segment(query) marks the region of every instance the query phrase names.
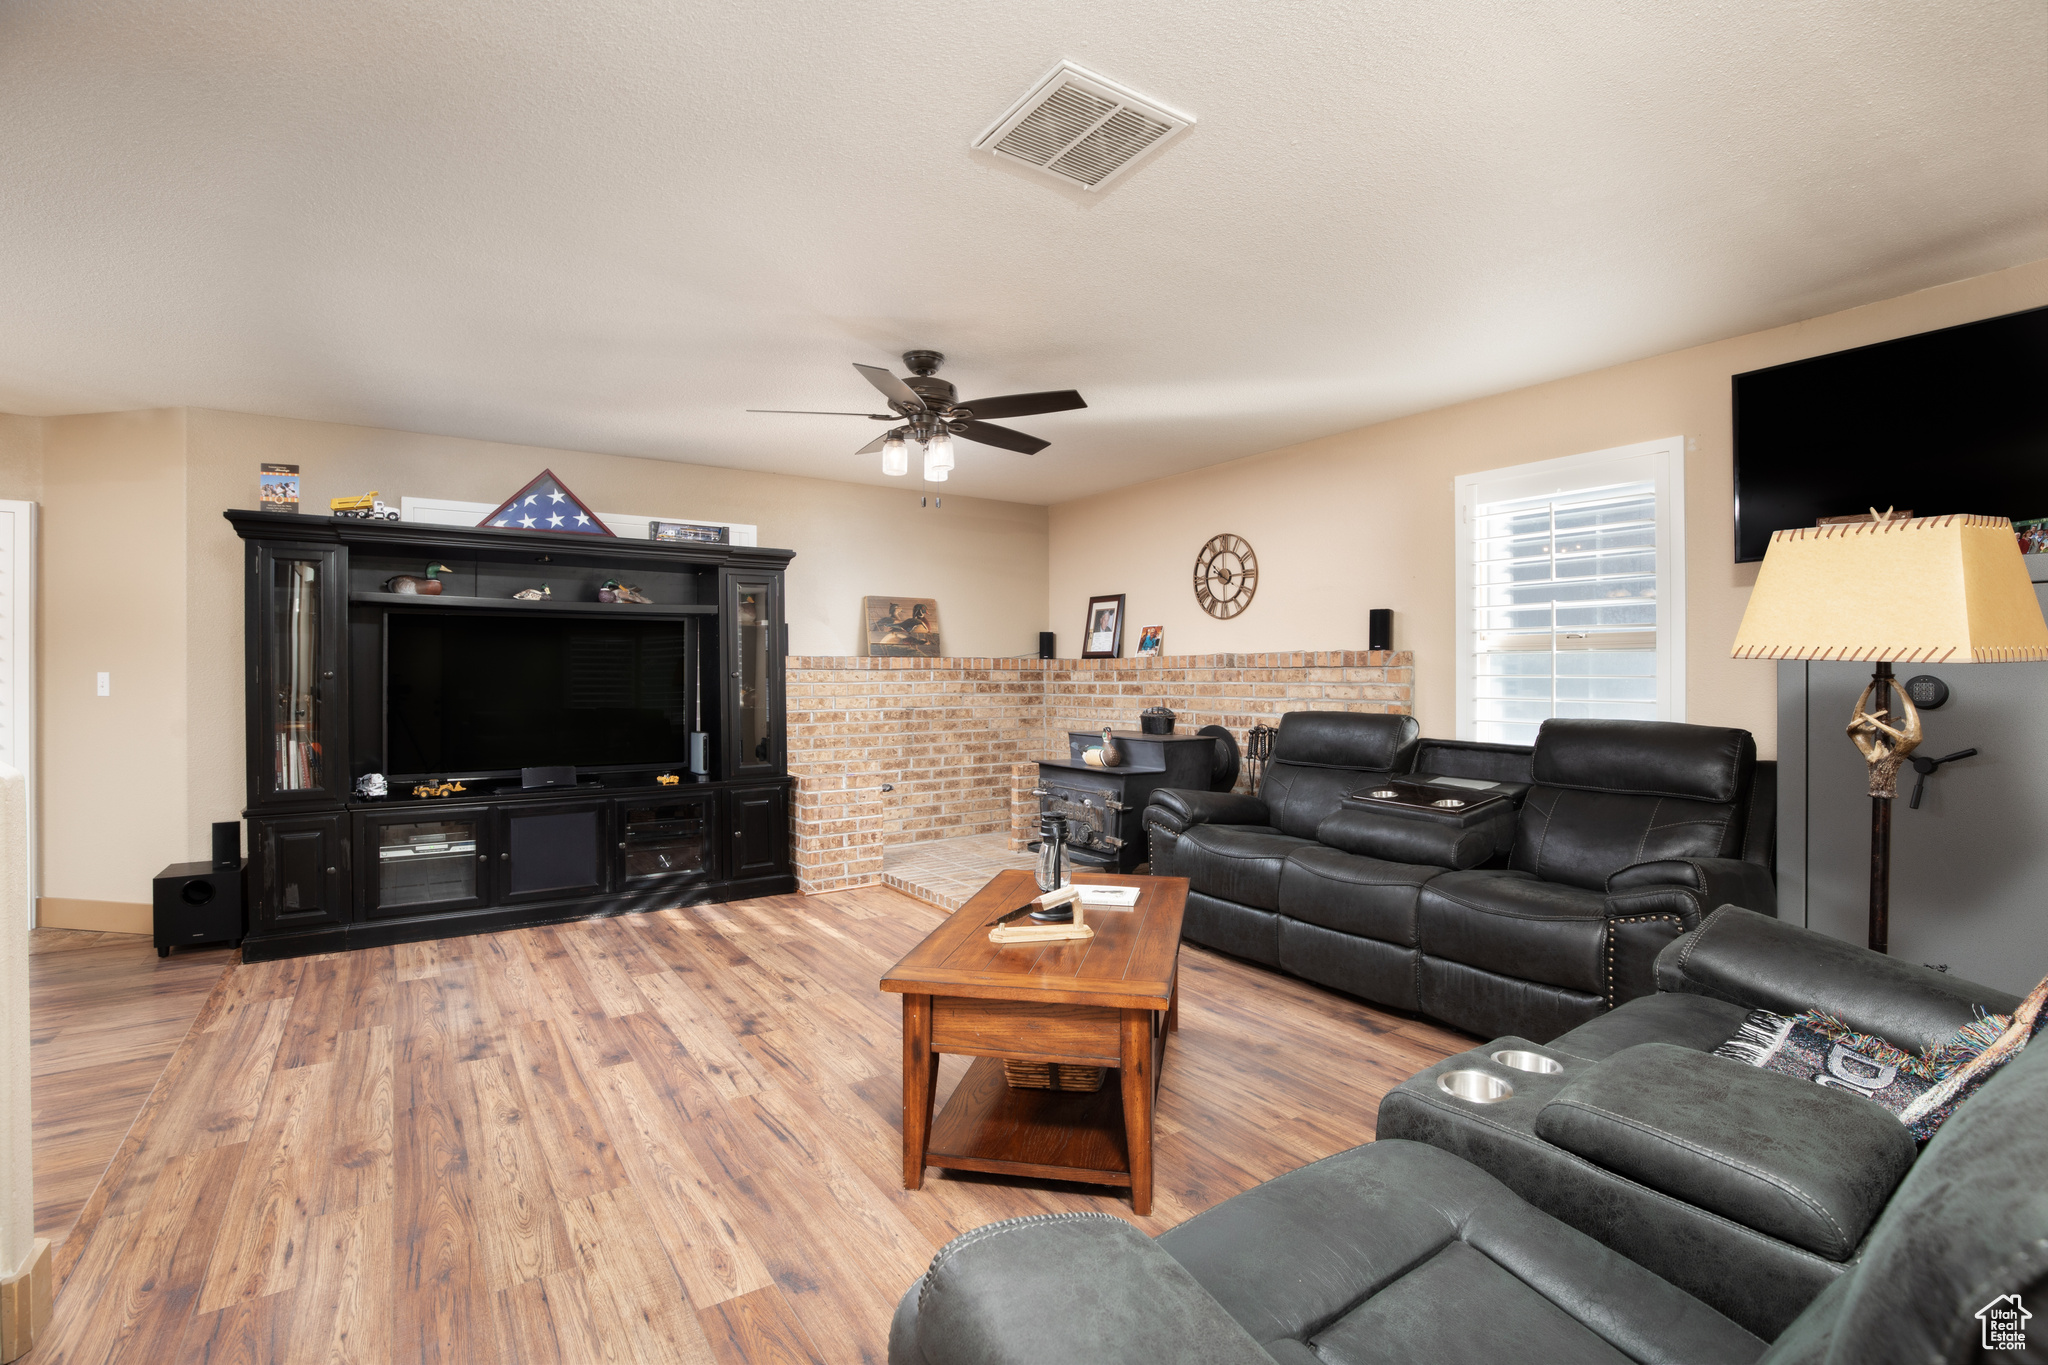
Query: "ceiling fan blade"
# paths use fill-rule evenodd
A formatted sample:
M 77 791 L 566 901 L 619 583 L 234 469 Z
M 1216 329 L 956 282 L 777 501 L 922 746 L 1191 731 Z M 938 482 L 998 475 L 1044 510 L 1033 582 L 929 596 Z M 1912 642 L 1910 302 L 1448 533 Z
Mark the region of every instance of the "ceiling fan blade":
M 884 435 L 876 438 L 855 452 L 856 455 L 866 455 L 879 452 L 889 435 L 885 433 Z
M 964 424 L 955 430 L 962 438 L 1023 454 L 1032 455 L 1047 447 L 1050 442 L 1002 426 L 976 420 Z
M 894 421 L 899 419 L 894 414 L 881 414 L 808 410 L 778 410 L 748 409 L 748 413 L 762 413 L 796 415 L 833 415 L 862 417 L 880 421 Z
M 887 398 L 899 404 L 907 411 L 917 411 L 925 408 L 924 400 L 890 371 L 882 368 L 855 363 L 854 367 Z
M 971 410 L 979 418 L 1009 418 L 1085 408 L 1087 404 L 1076 390 L 1063 390 L 1009 395 L 975 400 L 957 405 Z

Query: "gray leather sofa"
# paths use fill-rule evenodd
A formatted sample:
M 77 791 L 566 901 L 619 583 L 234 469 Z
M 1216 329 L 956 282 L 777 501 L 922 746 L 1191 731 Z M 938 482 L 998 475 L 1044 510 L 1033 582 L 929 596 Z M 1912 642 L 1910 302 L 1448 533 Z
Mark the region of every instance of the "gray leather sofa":
M 1657 962 L 1658 990 L 1541 1045 L 1510 1036 L 1434 1065 L 1387 1094 L 1378 1114 L 1379 1137 L 1422 1141 L 1475 1163 L 1536 1207 L 1585 1232 L 1760 1335 L 1774 1336 L 1848 1269 L 1872 1235 L 1873 1222 L 1917 1156 L 1916 1144 L 1889 1111 L 1851 1092 L 1801 1083 L 1708 1053 L 1734 1034 L 1752 1008 L 1790 1015 L 1815 1007 L 1916 1054 L 1934 1047 L 1982 1012 L 2009 1013 L 2020 1002 L 2008 994 L 1730 906 L 1666 949 Z M 1438 1083 L 1455 1076 L 1492 1078 L 1512 1093 L 1491 1099 L 1492 1087 Z
M 1977 1359 L 1985 1324 L 1978 1315 L 2017 1294 L 2022 1305 L 2048 1300 L 2048 1045 L 2031 1046 L 1959 1109 L 1922 1152 L 1824 1288 L 1774 1329 L 1745 1326 L 1737 1296 L 1713 1292 L 1747 1273 L 1740 1260 L 1704 1254 L 1696 1293 L 1542 1209 L 1478 1166 L 1436 1145 L 1388 1138 L 1315 1163 L 1234 1197 L 1153 1240 L 1109 1214 L 1055 1214 L 990 1225 L 953 1240 L 902 1300 L 891 1328 L 890 1365 L 1322 1365 L 1594 1362 L 1685 1365 L 1880 1365 Z M 1646 1011 L 1643 1000 L 1587 1027 L 1607 1029 L 1580 1041 L 1618 1061 L 1641 1044 L 1692 1053 L 1751 998 L 1789 1008 L 1812 987 L 1905 1037 L 1940 1027 L 1969 996 L 1906 971 L 1890 983 L 1865 973 L 1792 980 L 1802 966 L 1775 961 L 1771 939 L 1716 931 L 1695 954 L 1671 953 L 1659 969 L 1674 988 L 1673 1004 Z M 1687 1224 L 1650 1205 L 1621 1212 L 1681 1258 L 1689 1249 Z M 1791 1090 L 1814 1088 L 1757 1072 Z
M 1155 873 L 1190 879 L 1184 937 L 1393 1008 L 1420 1011 L 1484 1037 L 1508 1033 L 1545 1041 L 1652 989 L 1657 951 L 1723 902 L 1774 914 L 1775 765 L 1758 762 L 1747 731 L 1649 722 L 1551 720 L 1531 748 L 1424 740 L 1410 716 L 1306 712 L 1284 715 L 1258 795 L 1169 790 L 1155 791 L 1145 813 Z M 1492 821 L 1437 836 L 1351 797 L 1393 776 L 1444 785 L 1445 795 L 1505 795 Z

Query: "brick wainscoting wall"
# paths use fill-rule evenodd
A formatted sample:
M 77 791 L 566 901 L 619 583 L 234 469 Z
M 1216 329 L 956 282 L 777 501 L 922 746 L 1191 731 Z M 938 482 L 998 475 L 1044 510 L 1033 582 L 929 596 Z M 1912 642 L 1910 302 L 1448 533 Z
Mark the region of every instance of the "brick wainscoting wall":
M 1065 755 L 1068 730 L 1136 729 L 1139 710 L 1162 703 L 1175 711 L 1180 734 L 1211 724 L 1226 725 L 1242 743 L 1249 728 L 1293 709 L 1407 713 L 1412 708 L 1413 660 L 1409 652 L 1337 651 L 1087 660 L 793 656 L 787 660 L 789 766 L 795 781 L 792 817 L 793 860 L 801 889 L 812 893 L 877 882 L 885 844 L 1013 830 L 1012 798 L 1017 784 L 1035 779 L 1034 760 Z

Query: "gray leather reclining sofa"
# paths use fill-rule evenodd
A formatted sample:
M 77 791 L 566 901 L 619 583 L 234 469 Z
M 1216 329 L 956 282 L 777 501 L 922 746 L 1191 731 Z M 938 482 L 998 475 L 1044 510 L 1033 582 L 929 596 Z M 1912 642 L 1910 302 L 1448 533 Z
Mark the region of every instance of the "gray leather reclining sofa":
M 1184 937 L 1393 1008 L 1419 1011 L 1484 1037 L 1510 1033 L 1542 1042 L 1654 989 L 1653 964 L 1659 950 L 1723 902 L 1774 915 L 1775 764 L 1757 762 L 1752 736 L 1742 730 L 1664 723 L 1566 719 L 1546 721 L 1533 748 L 1423 739 L 1410 716 L 1302 712 L 1284 715 L 1257 795 L 1160 789 L 1145 810 L 1154 873 L 1190 879 Z M 1438 826 L 1389 813 L 1357 795 L 1391 778 L 1434 784 L 1448 797 L 1505 796 L 1470 821 Z
M 1847 1270 L 1918 1150 L 1893 1113 L 1839 1084 L 1825 1088 L 1708 1054 L 1734 1035 L 1753 1008 L 1788 1015 L 1815 1008 L 1913 1053 L 1925 1053 L 1982 1013 L 2009 1014 L 2020 1002 L 2008 994 L 1729 905 L 1666 949 L 1657 961 L 1657 990 L 1543 1044 L 1507 1036 L 1414 1075 L 1384 1098 L 1378 1113 L 1377 1136 L 1426 1142 L 1474 1162 L 1535 1206 L 1594 1237 L 1762 1336 L 1774 1336 Z M 1501 1098 L 1473 1099 L 1474 1087 L 1445 1077 L 1484 1078 L 1476 1090 L 1490 1096 L 1497 1081 L 1510 1092 Z
M 1707 1055 L 1757 1005 L 1784 1012 L 1816 1006 L 1903 1046 L 1939 1040 L 1980 1007 L 2010 1010 L 2013 998 L 1733 908 L 1659 955 L 1660 994 L 1637 999 L 1540 1049 L 1566 1066 L 1548 1077 L 1497 1064 L 1491 1054 L 1528 1046 L 1510 1038 L 1421 1074 L 1382 1105 L 1379 1140 L 1262 1184 L 1151 1240 L 1111 1214 L 1067 1213 L 995 1223 L 953 1240 L 903 1299 L 890 1330 L 890 1365 L 1323 1365 L 1596 1362 L 1683 1365 L 1876 1365 L 1978 1360 L 1989 1314 L 2048 1302 L 2048 1043 L 2036 1042 L 1967 1100 L 1917 1156 L 1895 1117 L 1870 1100 Z M 1472 1104 L 1444 1094 L 1434 1080 L 1448 1070 L 1490 1069 L 1529 1103 Z

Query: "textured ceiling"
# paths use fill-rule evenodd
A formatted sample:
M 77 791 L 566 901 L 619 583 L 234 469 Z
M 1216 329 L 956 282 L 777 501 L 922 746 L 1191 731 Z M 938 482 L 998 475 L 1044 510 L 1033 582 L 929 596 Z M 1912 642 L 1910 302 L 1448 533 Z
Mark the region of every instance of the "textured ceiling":
M 851 455 L 879 428 L 848 418 L 749 416 L 746 407 L 873 408 L 849 361 L 890 364 L 908 346 L 940 348 L 963 395 L 1078 386 L 1090 409 L 1013 422 L 1055 444 L 1033 459 L 963 443 L 951 491 L 1031 501 L 1057 500 L 2048 256 L 2048 7 L 2030 0 L 1429 3 L 1383 0 L 791 4 L 557 0 L 63 4 L 0 0 L 0 410 L 42 414 L 163 405 L 208 406 L 883 483 L 877 458 Z M 971 138 L 1062 55 L 1199 117 L 1198 126 L 1100 196 L 1067 189 L 967 150 Z

